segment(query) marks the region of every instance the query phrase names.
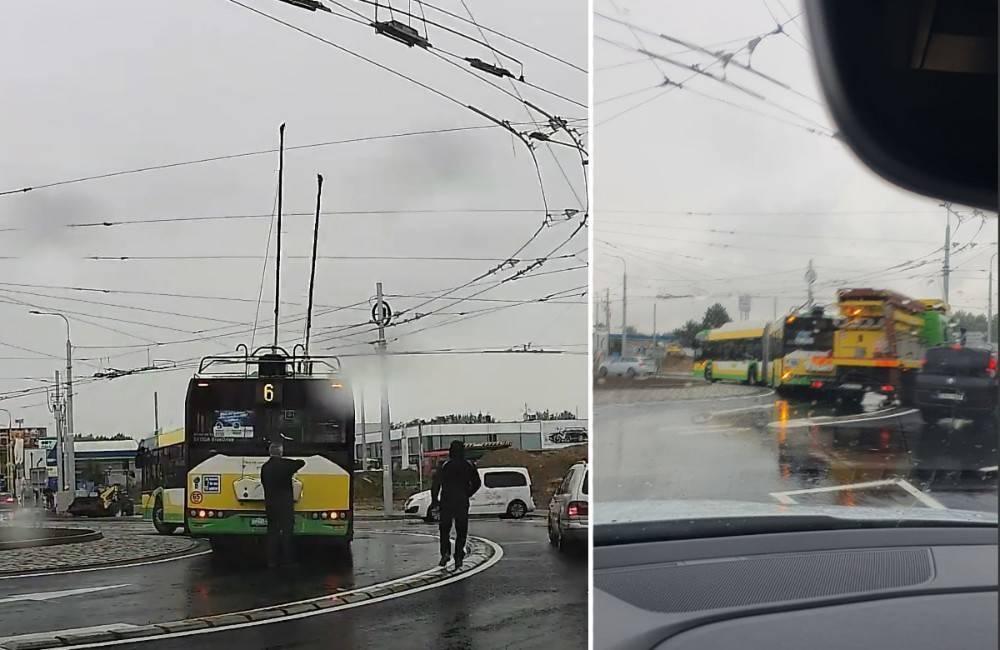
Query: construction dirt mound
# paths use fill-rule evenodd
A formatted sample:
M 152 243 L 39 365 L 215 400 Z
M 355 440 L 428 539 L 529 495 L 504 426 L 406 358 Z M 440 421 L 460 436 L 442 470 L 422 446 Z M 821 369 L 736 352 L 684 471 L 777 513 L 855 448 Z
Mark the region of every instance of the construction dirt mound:
M 587 444 L 581 444 L 554 450 L 528 451 L 508 448 L 486 452 L 478 463 L 478 467 L 495 467 L 502 466 L 527 467 L 532 481 L 532 496 L 538 509 L 543 511 L 547 506 L 555 489 L 573 464 L 582 460 L 587 460 Z

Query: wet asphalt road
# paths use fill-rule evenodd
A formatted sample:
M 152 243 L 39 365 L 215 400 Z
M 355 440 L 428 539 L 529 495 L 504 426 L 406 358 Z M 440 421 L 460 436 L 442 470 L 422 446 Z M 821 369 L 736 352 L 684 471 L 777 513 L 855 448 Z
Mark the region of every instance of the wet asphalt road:
M 947 420 L 928 426 L 914 409 L 883 407 L 870 395 L 859 410 L 845 411 L 830 403 L 783 398 L 763 389 L 760 397 L 662 402 L 595 407 L 595 465 L 600 501 L 659 499 L 719 499 L 778 503 L 773 493 L 899 479 L 905 480 L 920 492 L 916 496 L 897 484 L 790 495 L 796 504 L 930 507 L 936 501 L 945 507 L 997 512 L 997 473 L 980 470 L 997 464 L 997 424 Z
M 428 648 L 585 648 L 587 636 L 587 558 L 581 553 L 562 555 L 548 545 L 544 519 L 513 521 L 484 519 L 471 521 L 470 532 L 493 540 L 504 548 L 504 556 L 497 565 L 454 584 L 344 611 L 285 622 L 138 644 L 151 650 L 170 648 L 240 648 L 385 647 Z M 2 636 L 123 622 L 139 624 L 233 611 L 312 597 L 344 587 L 378 582 L 428 569 L 437 561 L 437 543 L 435 538 L 360 531 L 353 550 L 353 567 L 329 563 L 322 566 L 302 566 L 286 577 L 255 568 L 223 565 L 209 555 L 140 568 L 0 581 L 0 618 L 4 623 Z M 16 594 L 116 584 L 131 585 L 93 594 L 68 596 L 41 604 L 34 602 L 2 603 L 3 598 Z M 436 528 L 419 522 L 399 522 L 407 532 L 432 533 Z

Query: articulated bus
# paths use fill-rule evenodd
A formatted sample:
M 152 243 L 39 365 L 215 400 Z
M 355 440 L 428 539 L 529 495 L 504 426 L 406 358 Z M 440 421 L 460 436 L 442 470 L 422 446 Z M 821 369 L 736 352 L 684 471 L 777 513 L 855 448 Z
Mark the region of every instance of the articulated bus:
M 801 314 L 794 314 L 774 323 L 759 323 L 737 322 L 701 332 L 695 340 L 696 357 L 693 369 L 694 374 L 709 381 L 734 381 L 749 384 L 765 384 L 787 393 L 794 389 L 818 391 L 823 390 L 835 379 L 835 369 L 831 361 L 835 327 L 833 319 L 824 315 L 821 308 Z
M 304 460 L 306 465 L 293 477 L 294 515 L 293 535 L 297 538 L 345 546 L 354 538 L 353 486 L 355 419 L 352 389 L 341 374 L 339 361 L 332 357 L 291 356 L 279 348 L 266 347 L 240 357 L 205 357 L 187 388 L 182 484 L 172 481 L 151 497 L 153 523 L 157 522 L 156 513 L 162 511 L 165 527 L 181 525 L 193 536 L 208 538 L 214 548 L 258 538 L 266 533 L 267 523 L 260 470 L 267 458 L 270 443 L 281 442 L 286 457 Z M 183 503 L 181 523 L 175 522 L 176 503 Z

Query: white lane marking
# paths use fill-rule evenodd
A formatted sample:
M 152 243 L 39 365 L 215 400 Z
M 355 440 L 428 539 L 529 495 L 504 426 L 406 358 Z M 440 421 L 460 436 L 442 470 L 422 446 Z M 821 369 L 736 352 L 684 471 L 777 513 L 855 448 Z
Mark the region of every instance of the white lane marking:
M 190 554 L 147 561 L 115 565 L 51 571 L 0 576 L 0 580 L 24 579 L 50 576 L 92 572 L 99 571 L 123 569 L 169 562 L 196 557 L 208 554 L 212 552 L 211 550 L 205 550 Z
M 57 630 L 49 632 L 25 634 L 0 638 L 0 646 L 13 641 L 17 641 L 21 642 L 39 639 L 48 639 L 55 635 L 85 634 L 109 631 L 120 631 L 140 627 L 134 624 L 118 623 L 113 624 Z
M 60 647 L 65 649 L 102 648 L 107 646 L 159 641 L 165 639 L 220 632 L 285 622 L 355 608 L 386 601 L 437 588 L 463 580 L 488 569 L 499 562 L 503 557 L 503 548 L 493 541 L 483 538 L 475 538 L 493 547 L 494 555 L 484 563 L 472 569 L 460 571 L 450 577 L 435 583 L 421 586 L 402 592 L 333 607 L 305 612 L 271 619 L 241 623 L 215 628 L 204 628 L 153 636 Z M 370 585 L 364 589 L 376 588 L 381 585 Z M 346 595 L 349 591 L 331 595 L 336 596 Z
M 997 472 L 1000 468 L 996 465 L 993 466 L 983 467 L 978 470 L 979 471 L 984 473 Z
M 771 496 L 784 505 L 794 505 L 798 502 L 791 496 L 796 495 L 836 492 L 853 489 L 865 489 L 877 487 L 894 486 L 899 487 L 914 497 L 929 508 L 940 509 L 948 509 L 934 498 L 920 490 L 904 479 L 883 479 L 880 480 L 848 484 L 770 493 Z
M 681 406 L 692 403 L 715 402 L 750 399 L 771 397 L 777 393 L 773 389 L 760 393 L 755 393 L 746 395 L 712 398 L 680 399 L 666 399 L 656 400 L 652 399 L 639 401 L 604 404 L 594 403 L 595 412 L 598 408 L 618 408 L 644 406 Z
M 886 409 L 877 411 L 865 415 L 874 416 L 884 412 L 889 414 L 876 417 L 864 417 L 847 420 L 839 420 L 832 416 L 819 416 L 815 418 L 807 418 L 782 422 L 778 421 L 769 423 L 768 427 L 785 427 L 824 426 L 848 424 L 868 422 L 894 418 L 918 412 L 918 409 L 909 409 L 901 411 L 896 411 L 893 409 Z
M 115 585 L 111 585 L 43 592 L 38 592 L 23 594 L 16 594 L 8 597 L 0 598 L 0 604 L 27 601 L 34 601 L 39 602 L 77 595 L 92 593 L 105 590 L 116 589 L 131 586 L 130 584 L 119 584 Z

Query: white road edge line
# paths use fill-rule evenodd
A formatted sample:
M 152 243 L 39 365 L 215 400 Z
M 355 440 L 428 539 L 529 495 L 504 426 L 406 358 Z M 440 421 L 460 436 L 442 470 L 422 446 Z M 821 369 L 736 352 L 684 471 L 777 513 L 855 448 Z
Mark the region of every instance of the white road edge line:
M 92 648 L 101 648 L 109 646 L 159 641 L 165 639 L 220 632 L 290 621 L 354 608 L 395 599 L 457 582 L 484 571 L 499 562 L 503 556 L 503 550 L 500 545 L 488 539 L 475 537 L 479 540 L 491 546 L 495 554 L 484 563 L 468 571 L 464 571 L 444 580 L 428 585 L 422 585 L 401 593 L 391 594 L 353 603 L 346 603 L 340 606 L 294 614 L 271 619 L 241 623 L 214 628 L 207 628 L 143 637 L 68 646 L 60 646 L 61 650 Z M 371 585 L 363 589 L 376 589 L 380 585 Z M 330 597 L 342 594 L 333 593 Z M 275 605 L 271 607 L 280 607 L 283 605 Z
M 821 420 L 810 418 L 785 422 L 778 421 L 769 423 L 768 427 L 793 427 L 816 426 L 826 426 L 868 422 L 899 417 L 913 413 L 918 412 L 919 409 L 912 408 L 902 411 L 897 411 L 884 416 L 859 418 L 848 420 L 843 420 L 829 419 Z M 871 415 L 893 410 L 892 408 L 884 410 L 872 412 Z
M 788 491 L 769 493 L 780 503 L 786 505 L 796 505 L 797 503 L 791 495 L 815 494 L 841 491 L 851 489 L 864 489 L 894 485 L 899 487 L 928 507 L 935 509 L 948 509 L 934 498 L 920 490 L 904 479 L 885 479 L 873 481 Z
M 109 570 L 129 568 L 151 565 L 196 557 L 211 553 L 211 549 L 189 554 L 147 561 L 113 565 L 89 567 L 33 573 L 28 573 L 2 576 L 0 574 L 0 580 L 24 579 L 42 577 Z
M 762 393 L 756 393 L 739 396 L 733 396 L 714 398 L 681 399 L 673 400 L 656 400 L 652 399 L 630 402 L 616 403 L 594 404 L 595 409 L 599 407 L 604 408 L 615 408 L 645 406 L 662 406 L 667 405 L 671 406 L 705 402 L 712 402 L 727 401 L 760 398 L 765 398 L 775 395 L 776 391 L 772 389 Z

